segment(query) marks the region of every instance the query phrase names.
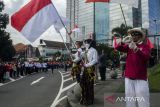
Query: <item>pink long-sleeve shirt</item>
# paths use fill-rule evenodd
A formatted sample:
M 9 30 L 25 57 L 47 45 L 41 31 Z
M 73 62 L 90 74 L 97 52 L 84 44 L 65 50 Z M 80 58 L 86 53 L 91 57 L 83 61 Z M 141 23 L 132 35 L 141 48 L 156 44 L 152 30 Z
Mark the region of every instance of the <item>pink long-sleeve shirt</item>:
M 122 52 L 126 52 L 127 54 L 126 62 L 125 77 L 127 78 L 134 79 L 143 80 L 147 80 L 147 63 L 149 59 L 150 55 L 150 49 L 148 45 L 141 43 L 143 44 L 137 44 L 137 47 L 140 49 L 136 52 L 135 52 L 131 49 L 129 48 L 127 44 L 122 44 L 117 46 L 116 49 Z

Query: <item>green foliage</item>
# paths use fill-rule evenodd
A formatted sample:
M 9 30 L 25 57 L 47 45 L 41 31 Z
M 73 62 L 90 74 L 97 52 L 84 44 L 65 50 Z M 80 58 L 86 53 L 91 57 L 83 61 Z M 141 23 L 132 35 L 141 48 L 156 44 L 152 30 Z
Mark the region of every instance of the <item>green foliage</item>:
M 133 27 L 128 26 L 124 26 L 126 25 L 122 23 L 120 26 L 121 27 L 117 27 L 112 29 L 112 33 L 114 33 L 115 32 L 124 37 L 127 36 L 127 31 Z M 118 35 L 117 34 L 117 36 L 118 36 Z
M 12 44 L 12 40 L 10 40 L 10 34 L 4 30 L 6 29 L 8 22 L 9 24 L 9 15 L 5 13 L 2 13 L 3 9 L 4 9 L 4 5 L 3 1 L 0 1 L 0 59 L 3 61 L 8 61 L 12 59 L 12 58 L 15 54 L 15 50 Z
M 55 52 L 54 55 L 58 57 L 61 56 L 61 52 L 59 51 Z
M 153 92 L 160 92 L 160 84 L 159 86 L 160 82 L 160 64 L 156 65 L 148 70 L 149 72 L 149 79 L 150 91 Z
M 149 75 L 148 74 L 149 78 L 148 76 L 149 86 L 150 92 L 160 92 L 160 64 L 157 64 L 159 65 L 155 65 L 154 67 L 148 69 L 148 73 Z M 118 90 L 118 92 L 124 92 L 125 88 L 124 84 L 122 84 Z

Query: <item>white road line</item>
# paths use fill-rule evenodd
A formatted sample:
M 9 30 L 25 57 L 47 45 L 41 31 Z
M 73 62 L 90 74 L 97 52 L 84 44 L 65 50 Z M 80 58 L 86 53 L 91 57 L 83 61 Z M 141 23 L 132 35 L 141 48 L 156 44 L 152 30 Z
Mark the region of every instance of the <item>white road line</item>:
M 72 80 L 72 78 L 67 78 L 69 79 L 65 79 L 64 82 L 66 82 L 70 80 Z
M 63 74 L 59 71 L 58 71 L 61 75 L 62 80 L 61 78 L 61 84 L 58 94 L 50 107 L 55 107 L 57 104 L 57 102 L 61 94 L 61 93 L 63 86 L 64 81 L 63 78 Z
M 37 80 L 32 82 L 30 85 L 33 85 L 39 82 L 41 82 L 39 81 L 45 78 L 46 77 L 42 77 L 38 79 Z
M 3 86 L 5 84 L 1 83 L 0 82 L 0 86 Z
M 64 75 L 63 78 L 66 77 L 71 76 L 71 74 L 67 74 L 69 75 Z
M 62 93 L 63 92 L 69 89 L 78 83 L 76 82 L 62 89 Z
M 22 78 L 15 79 L 15 81 L 11 81 L 7 83 L 1 84 L 0 86 L 3 86 L 11 83 L 19 80 L 25 77 L 20 77 Z
M 66 72 L 61 74 L 65 75 L 66 74 L 71 74 L 68 72 Z
M 56 102 L 56 105 L 61 101 L 65 99 L 66 98 L 68 97 L 66 96 L 65 96 L 61 98 Z
M 9 79 L 12 81 L 14 81 L 16 80 L 10 77 Z

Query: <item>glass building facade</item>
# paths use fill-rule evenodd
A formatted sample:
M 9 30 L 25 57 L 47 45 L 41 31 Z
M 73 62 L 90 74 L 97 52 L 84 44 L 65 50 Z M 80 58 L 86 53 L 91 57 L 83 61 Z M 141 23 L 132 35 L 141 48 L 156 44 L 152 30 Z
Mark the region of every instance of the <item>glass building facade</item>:
M 98 43 L 107 43 L 107 40 L 109 36 L 109 4 L 107 3 L 96 3 L 95 6 L 95 26 L 96 40 Z
M 160 34 L 160 0 L 141 0 L 142 4 L 142 27 L 148 29 L 148 31 L 149 35 L 153 35 L 157 34 L 155 33 Z
M 72 34 L 72 38 L 74 41 L 79 40 L 83 40 L 89 38 L 91 38 L 94 31 L 94 4 L 92 3 L 85 3 L 86 0 L 67 0 L 67 16 L 71 21 L 70 25 L 67 28 L 71 30 L 72 28 L 73 30 L 75 23 L 80 28 L 81 32 L 79 33 L 74 33 Z M 100 43 L 106 43 L 107 36 L 109 35 L 109 13 L 108 4 L 106 3 L 96 3 L 95 6 L 95 27 L 96 37 L 96 41 Z M 69 38 L 67 38 L 67 41 L 69 41 Z

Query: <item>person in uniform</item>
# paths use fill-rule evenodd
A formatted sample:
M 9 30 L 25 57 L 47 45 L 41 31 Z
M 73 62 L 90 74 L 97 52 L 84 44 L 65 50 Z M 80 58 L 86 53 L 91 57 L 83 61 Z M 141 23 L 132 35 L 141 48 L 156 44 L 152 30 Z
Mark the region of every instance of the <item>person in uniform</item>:
M 94 83 L 95 73 L 94 75 L 95 71 L 95 65 L 97 64 L 98 60 L 98 54 L 96 48 L 95 50 L 96 44 L 96 42 L 95 41 L 91 39 L 87 39 L 86 41 L 85 39 L 85 46 L 86 50 L 84 55 L 85 61 L 84 65 L 83 63 L 84 69 L 81 79 L 80 84 L 80 85 L 82 89 L 80 104 L 85 105 L 89 105 L 93 104 L 94 100 Z
M 76 44 L 77 52 L 74 54 L 73 55 L 74 58 L 73 63 L 71 75 L 72 75 L 74 81 L 74 77 L 76 76 L 76 79 L 78 83 L 80 82 L 80 78 L 81 68 L 81 64 L 80 66 L 82 57 L 81 54 L 82 56 L 82 48 L 81 50 L 82 42 L 80 41 L 76 41 Z
M 130 30 L 129 29 L 128 34 L 130 35 L 123 39 L 123 43 L 120 38 L 117 42 L 118 46 L 115 48 L 120 51 L 127 53 L 126 63 L 126 67 L 124 75 L 125 77 L 125 94 L 128 99 L 128 97 L 133 98 L 138 98 L 136 97 L 143 99 L 143 101 L 126 101 L 126 107 L 137 107 L 136 105 L 138 104 L 138 107 L 146 107 L 150 107 L 149 96 L 149 90 L 147 74 L 147 63 L 149 59 L 151 52 L 149 47 L 145 42 L 145 35 L 142 29 L 140 28 L 134 28 Z

